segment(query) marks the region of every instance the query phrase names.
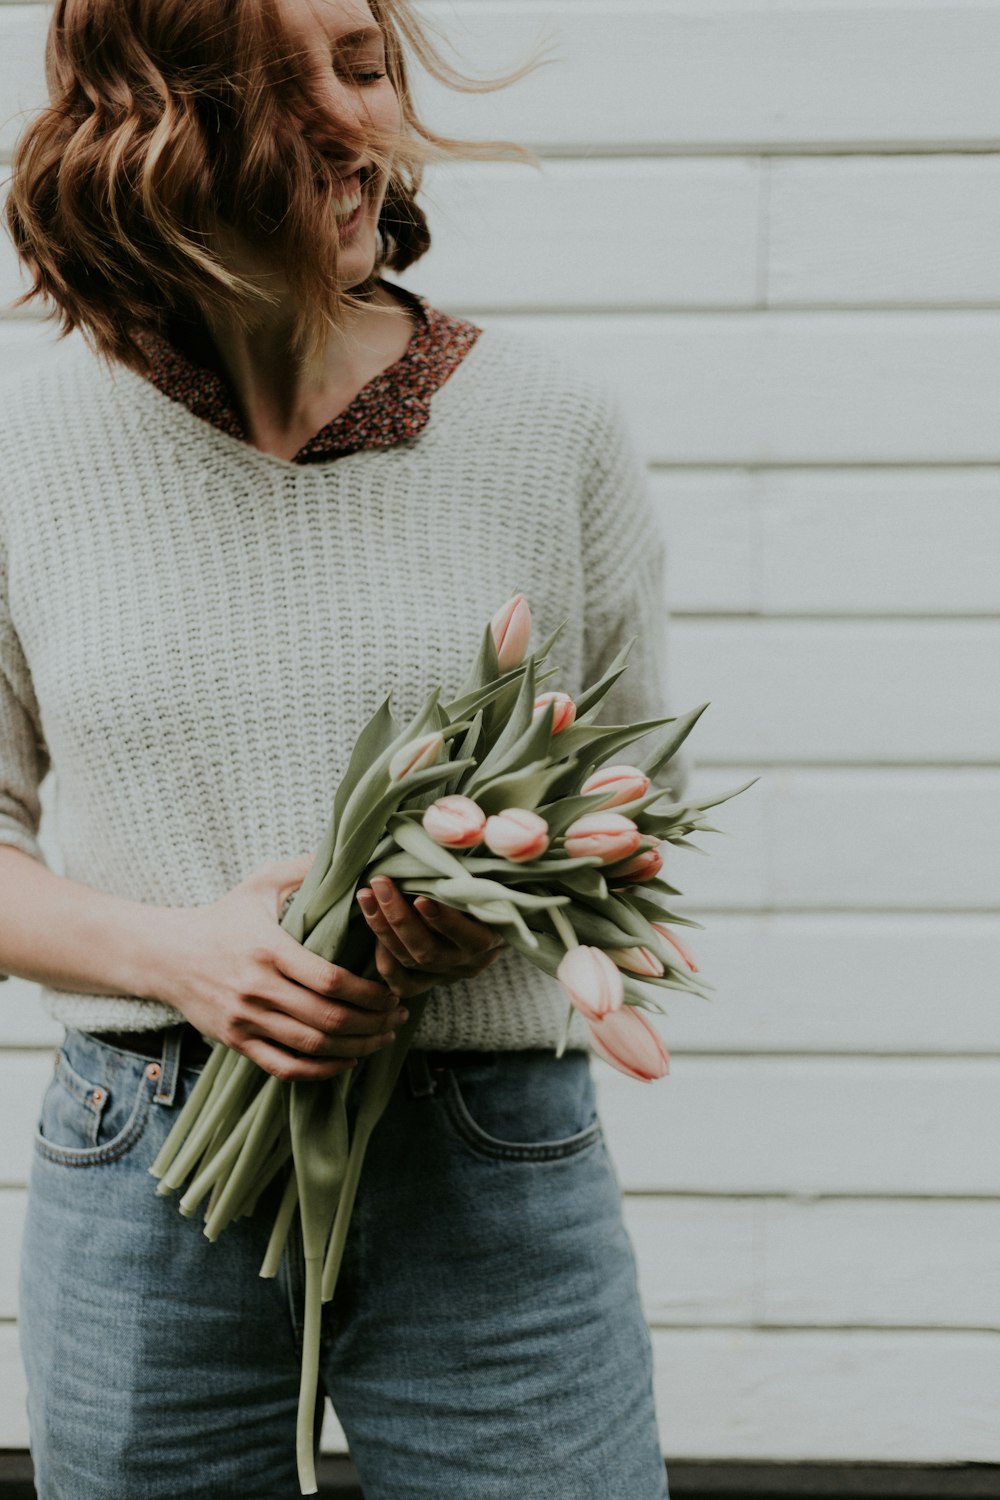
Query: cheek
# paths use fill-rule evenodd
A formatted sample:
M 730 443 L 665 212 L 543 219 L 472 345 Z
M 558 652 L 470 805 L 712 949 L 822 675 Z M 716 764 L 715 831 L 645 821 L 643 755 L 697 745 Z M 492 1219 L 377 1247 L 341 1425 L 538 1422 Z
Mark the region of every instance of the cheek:
M 403 119 L 402 108 L 395 89 L 387 79 L 378 90 L 378 97 L 372 104 L 372 117 L 374 122 L 380 129 L 393 133 L 398 133 L 402 130 Z

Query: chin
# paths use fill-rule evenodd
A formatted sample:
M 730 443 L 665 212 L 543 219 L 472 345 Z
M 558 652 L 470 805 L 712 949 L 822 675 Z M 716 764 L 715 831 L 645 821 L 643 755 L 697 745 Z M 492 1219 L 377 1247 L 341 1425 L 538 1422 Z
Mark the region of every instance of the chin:
M 376 243 L 374 233 L 368 232 L 359 235 L 346 246 L 341 246 L 338 261 L 338 281 L 348 289 L 372 278 L 377 272 Z

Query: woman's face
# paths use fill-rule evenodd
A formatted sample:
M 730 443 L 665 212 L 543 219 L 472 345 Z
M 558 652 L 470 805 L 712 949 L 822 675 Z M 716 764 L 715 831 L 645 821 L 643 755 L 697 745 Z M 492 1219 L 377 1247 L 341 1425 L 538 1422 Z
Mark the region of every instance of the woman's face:
M 403 119 L 397 93 L 387 73 L 385 39 L 364 0 L 279 0 L 287 35 L 312 82 L 310 92 L 322 109 L 304 127 L 341 181 L 339 282 L 349 290 L 370 276 L 376 260 L 376 224 L 388 184 L 385 173 L 376 171 L 363 142 L 378 131 L 398 132 Z

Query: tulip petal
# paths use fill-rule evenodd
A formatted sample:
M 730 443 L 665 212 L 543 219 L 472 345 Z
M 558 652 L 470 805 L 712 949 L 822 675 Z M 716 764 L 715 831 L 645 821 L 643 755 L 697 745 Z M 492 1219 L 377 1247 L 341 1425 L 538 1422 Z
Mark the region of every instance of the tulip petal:
M 669 1073 L 669 1052 L 654 1027 L 636 1006 L 626 1005 L 587 1025 L 593 1047 L 603 1059 L 616 1069 L 639 1081 L 650 1082 Z

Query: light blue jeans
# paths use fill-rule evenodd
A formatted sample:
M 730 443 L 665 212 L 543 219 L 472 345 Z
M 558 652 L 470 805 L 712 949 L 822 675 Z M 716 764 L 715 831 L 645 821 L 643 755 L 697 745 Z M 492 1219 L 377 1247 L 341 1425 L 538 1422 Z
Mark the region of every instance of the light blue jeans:
M 622 1222 L 620 1187 L 603 1142 L 587 1055 L 500 1051 L 494 1059 L 432 1072 L 425 1053 L 413 1051 L 369 1147 L 336 1296 L 326 1307 L 320 1381 L 342 1422 L 367 1500 L 660 1500 L 669 1495 L 653 1405 L 651 1346 L 637 1291 L 634 1254 Z M 211 1245 L 171 1198 L 158 1198 L 148 1169 L 198 1073 L 179 1065 L 178 1031 L 167 1032 L 160 1066 L 70 1029 L 43 1100 L 30 1185 L 20 1287 L 20 1327 L 39 1500 L 295 1500 L 299 1493 L 294 1460 L 303 1285 L 294 1237 L 276 1280 L 257 1275 L 282 1183 L 276 1180 L 252 1217 L 236 1221 Z

